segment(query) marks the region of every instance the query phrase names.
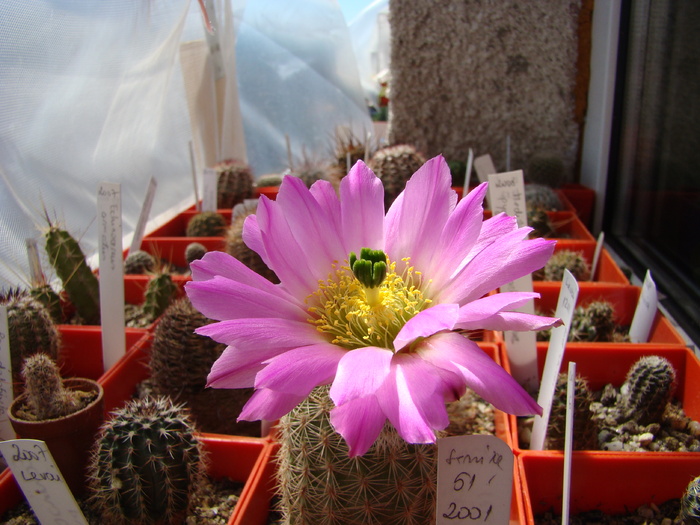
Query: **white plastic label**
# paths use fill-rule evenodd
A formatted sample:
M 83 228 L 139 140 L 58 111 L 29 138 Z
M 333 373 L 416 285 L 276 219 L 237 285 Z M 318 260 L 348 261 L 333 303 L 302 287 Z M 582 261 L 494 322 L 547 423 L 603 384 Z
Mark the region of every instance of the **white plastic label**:
M 467 435 L 443 438 L 438 440 L 438 457 L 436 525 L 485 522 L 491 524 L 509 524 L 512 491 L 514 458 L 512 451 L 505 442 L 492 435 Z
M 493 215 L 503 212 L 511 216 L 515 216 L 519 227 L 527 226 L 527 214 L 524 187 L 524 179 L 522 170 L 488 175 L 488 201 Z
M 148 219 L 149 218 L 152 205 L 157 187 L 157 180 L 151 176 L 142 207 L 135 230 L 129 252 L 130 253 L 134 252 L 140 249 Z
M 563 483 L 562 492 L 563 496 L 562 507 L 562 525 L 568 525 L 571 494 L 570 495 L 573 439 L 573 434 L 575 407 L 576 362 L 570 362 L 568 366 L 566 409 L 565 434 L 564 461 Z
M 102 182 L 98 188 L 97 207 L 98 216 L 99 280 L 103 357 L 105 369 L 111 367 L 126 352 L 125 333 L 125 311 L 123 252 L 122 241 L 121 190 L 120 184 Z
M 490 155 L 486 154 L 476 158 L 474 161 L 474 168 L 476 172 L 478 178 L 480 182 L 484 182 L 488 181 L 488 175 L 496 173 L 496 170 Z
M 629 333 L 631 343 L 647 343 L 657 313 L 658 303 L 658 296 L 655 284 L 651 276 L 651 272 L 647 270 L 630 328 Z
M 45 277 L 42 270 L 39 255 L 37 243 L 36 239 L 32 238 L 26 238 L 25 243 L 27 251 L 30 275 L 31 282 L 34 284 L 43 284 L 45 281 Z
M 7 307 L 0 304 L 0 440 L 5 439 L 10 439 L 15 437 L 13 429 L 7 415 L 7 411 L 14 398 L 9 340 L 9 334 L 7 312 Z
M 218 175 L 216 170 L 212 168 L 205 168 L 203 172 L 203 186 L 202 207 L 202 211 L 216 211 L 217 207 L 217 189 Z
M 71 525 L 87 525 L 87 522 L 55 463 L 50 452 L 43 441 L 26 439 L 17 439 L 0 442 L 0 452 L 8 464 L 27 501 L 42 525 L 60 524 Z
M 505 331 L 504 336 L 506 348 L 511 368 L 511 373 L 518 383 L 529 392 L 536 392 L 538 384 L 536 338 L 536 331 Z M 500 292 L 533 292 L 532 274 L 529 274 L 519 279 L 500 287 Z M 515 311 L 524 313 L 535 314 L 533 299 Z
M 550 339 L 538 397 L 538 404 L 543 408 L 543 415 L 535 417 L 531 439 L 530 450 L 543 450 L 557 378 L 562 362 L 575 306 L 578 297 L 579 287 L 577 281 L 569 271 L 565 270 L 555 315 L 563 321 L 563 325 L 553 329 Z
M 604 243 L 604 232 L 600 232 L 599 236 L 598 236 L 593 258 L 592 265 L 591 263 L 590 280 L 592 281 L 594 280 L 597 270 L 599 264 L 600 256 Z
M 464 198 L 468 194 L 469 190 L 471 175 L 473 168 L 474 160 L 474 156 L 472 148 L 469 148 L 468 157 L 466 165 L 465 173 L 465 177 L 463 185 L 462 198 Z

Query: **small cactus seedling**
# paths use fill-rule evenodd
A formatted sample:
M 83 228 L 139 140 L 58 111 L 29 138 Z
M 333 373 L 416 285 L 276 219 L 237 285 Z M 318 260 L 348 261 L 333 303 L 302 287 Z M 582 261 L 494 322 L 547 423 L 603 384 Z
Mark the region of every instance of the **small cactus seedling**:
M 21 418 L 30 421 L 44 421 L 69 415 L 85 407 L 94 397 L 94 393 L 76 391 L 65 388 L 58 368 L 54 361 L 45 354 L 39 353 L 31 356 L 25 360 L 22 371 L 27 399 L 26 407 L 16 412 Z
M 640 358 L 629 370 L 625 383 L 621 389 L 624 418 L 628 420 L 633 419 L 640 425 L 647 425 L 654 422 L 658 422 L 663 414 L 675 390 L 676 384 L 676 373 L 671 363 L 665 358 L 655 355 Z
M 217 209 L 224 209 L 231 208 L 238 203 L 253 197 L 254 189 L 254 180 L 250 166 L 241 161 L 230 159 L 217 164 L 213 167 L 217 172 Z
M 580 306 L 576 308 L 573 314 L 568 341 L 603 342 L 611 342 L 614 340 L 616 329 L 614 305 L 606 301 L 594 301 L 584 307 Z
M 223 236 L 226 226 L 226 221 L 222 215 L 213 211 L 199 212 L 193 216 L 188 223 L 186 230 L 186 237 L 214 237 Z
M 197 242 L 193 242 L 188 244 L 185 250 L 185 259 L 188 265 L 189 266 L 193 261 L 201 259 L 207 252 L 207 248 L 202 244 Z
M 147 252 L 142 250 L 137 250 L 128 254 L 124 263 L 124 273 L 128 275 L 139 274 L 144 274 L 152 272 L 156 267 L 156 260 L 154 256 Z
M 682 496 L 680 503 L 681 507 L 679 516 L 685 525 L 700 525 L 700 476 L 698 476 L 689 483 Z
M 0 302 L 7 307 L 9 341 L 13 379 L 16 384 L 21 383 L 21 367 L 24 360 L 37 353 L 44 353 L 53 359 L 57 359 L 61 343 L 59 331 L 45 306 L 27 293 L 22 291 L 14 291 L 6 295 Z
M 546 264 L 543 270 L 543 279 L 546 281 L 563 281 L 564 269 L 568 269 L 578 281 L 584 281 L 589 279 L 590 273 L 590 267 L 588 263 L 581 253 L 576 251 L 563 249 L 555 252 Z
M 563 209 L 563 205 L 557 193 L 550 187 L 540 184 L 525 184 L 525 191 L 526 209 L 540 209 L 548 211 L 559 211 Z
M 597 436 L 597 426 L 591 419 L 592 413 L 590 407 L 594 397 L 588 386 L 588 382 L 582 377 L 577 375 L 575 381 L 574 423 L 573 436 L 573 449 L 578 450 L 593 450 L 597 448 L 598 441 Z M 562 372 L 558 376 L 553 399 L 547 433 L 547 448 L 555 450 L 564 450 L 565 434 L 568 375 Z
M 404 189 L 407 181 L 426 161 L 425 157 L 412 146 L 407 144 L 402 144 L 379 149 L 372 157 L 369 163 L 369 167 L 381 180 L 385 190 L 385 207 L 389 207 Z
M 96 512 L 100 513 L 104 522 L 115 525 L 128 524 L 181 524 L 190 502 L 204 474 L 203 452 L 194 427 L 186 410 L 172 403 L 169 398 L 159 397 L 131 401 L 123 408 L 114 412 L 99 431 L 88 470 L 89 475 L 90 501 Z
M 561 157 L 553 153 L 542 152 L 534 155 L 528 163 L 525 173 L 526 181 L 532 183 L 543 185 L 552 188 L 559 188 L 566 180 L 566 171 L 564 163 Z
M 85 324 L 100 325 L 100 310 L 99 283 L 97 278 L 88 265 L 85 256 L 76 240 L 66 231 L 49 222 L 49 228 L 45 235 L 45 247 L 50 261 L 58 276 L 61 280 L 65 291 L 70 301 L 75 307 L 79 316 Z
M 256 187 L 260 188 L 263 187 L 279 187 L 282 182 L 283 176 L 278 174 L 267 174 L 260 177 L 256 180 Z

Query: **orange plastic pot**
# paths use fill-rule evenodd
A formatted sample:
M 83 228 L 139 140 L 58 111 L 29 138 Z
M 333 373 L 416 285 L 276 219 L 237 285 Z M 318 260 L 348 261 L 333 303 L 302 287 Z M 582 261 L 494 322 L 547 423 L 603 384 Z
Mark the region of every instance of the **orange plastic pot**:
M 570 499 L 570 515 L 596 510 L 611 514 L 627 514 L 636 510 L 639 506 L 651 503 L 659 505 L 670 499 L 679 498 L 690 481 L 700 473 L 700 454 L 677 456 L 647 454 L 599 453 L 583 453 L 575 452 L 572 457 Z M 541 456 L 523 452 L 516 459 L 521 476 L 525 524 L 535 524 L 535 516 L 549 511 L 561 516 L 563 488 L 563 454 Z
M 277 195 L 279 191 L 279 186 L 269 186 L 265 187 L 255 187 L 255 193 L 257 197 L 264 196 L 272 200 L 276 200 Z
M 583 223 L 587 228 L 591 228 L 592 224 L 592 220 L 595 203 L 595 191 L 583 185 L 575 183 L 570 183 L 562 186 L 558 191 L 560 198 L 567 201 L 575 211 Z
M 578 241 L 576 240 L 584 241 L 595 242 L 596 240 L 588 229 L 574 212 L 570 211 L 555 211 L 551 212 L 546 212 L 556 232 L 554 238 L 561 238 L 563 240 Z

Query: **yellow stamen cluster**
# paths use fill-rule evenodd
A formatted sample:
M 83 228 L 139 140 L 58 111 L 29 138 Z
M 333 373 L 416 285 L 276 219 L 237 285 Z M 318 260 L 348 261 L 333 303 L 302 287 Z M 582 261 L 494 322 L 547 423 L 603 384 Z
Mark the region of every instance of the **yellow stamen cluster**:
M 317 326 L 318 331 L 330 335 L 332 343 L 347 349 L 354 349 L 369 346 L 377 346 L 393 350 L 393 341 L 400 330 L 408 320 L 429 306 L 431 300 L 424 297 L 421 289 L 422 275 L 411 266 L 408 258 L 402 259 L 404 270 L 397 274 L 395 262 L 389 262 L 386 277 L 379 287 L 370 289 L 363 286 L 355 277 L 348 266 L 336 268 L 326 281 L 319 281 L 319 289 L 307 299 L 310 304 L 309 311 L 312 317 L 308 320 Z

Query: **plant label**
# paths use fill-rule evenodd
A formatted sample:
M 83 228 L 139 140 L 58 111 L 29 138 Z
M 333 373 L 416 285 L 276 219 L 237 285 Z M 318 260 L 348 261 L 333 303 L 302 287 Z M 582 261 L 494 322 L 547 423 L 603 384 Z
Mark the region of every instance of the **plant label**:
M 131 253 L 139 250 L 142 242 L 146 226 L 150 213 L 156 189 L 157 189 L 157 180 L 151 176 L 146 194 L 136 226 L 129 251 Z
M 32 238 L 25 238 L 25 244 L 27 251 L 29 267 L 30 277 L 31 282 L 41 284 L 45 283 L 45 277 L 42 270 L 39 255 L 37 243 L 36 239 Z
M 476 158 L 474 161 L 474 168 L 476 172 L 478 179 L 480 183 L 488 181 L 488 176 L 497 172 L 494 165 L 490 154 L 486 154 Z
M 564 458 L 563 486 L 562 491 L 563 496 L 562 507 L 563 524 L 568 524 L 569 513 L 570 509 L 571 468 L 572 460 L 573 436 L 575 405 L 576 362 L 569 362 L 567 374 L 567 386 L 566 409 Z
M 468 194 L 469 190 L 471 175 L 473 169 L 474 159 L 474 154 L 472 148 L 469 148 L 467 163 L 466 162 L 465 176 L 462 193 L 462 199 Z
M 102 345 L 105 370 L 109 368 L 126 352 L 125 331 L 125 315 L 124 276 L 122 236 L 121 189 L 120 184 L 103 182 L 98 188 L 97 203 L 98 228 L 99 278 Z
M 649 270 L 647 270 L 630 328 L 629 333 L 631 343 L 647 343 L 657 313 L 658 303 L 658 296 L 656 287 Z
M 532 331 L 505 331 L 504 336 L 507 354 L 510 362 L 512 376 L 529 392 L 536 392 L 538 385 L 537 358 L 536 349 L 536 333 Z M 500 292 L 533 292 L 533 286 L 532 275 L 530 274 L 500 287 Z M 516 310 L 519 312 L 534 314 L 534 299 Z
M 514 456 L 512 450 L 505 442 L 493 435 L 465 435 L 438 439 L 438 459 L 436 525 L 444 525 L 456 523 L 474 523 L 509 524 L 512 492 Z
M 514 171 L 496 174 L 489 174 L 488 179 L 489 184 L 488 191 L 488 201 L 493 215 L 503 212 L 511 216 L 515 216 L 519 227 L 527 226 L 527 214 L 525 201 L 524 180 L 522 169 Z
M 565 270 L 557 305 L 555 316 L 562 320 L 563 324 L 553 329 L 550 339 L 537 402 L 543 409 L 542 415 L 535 417 L 530 447 L 531 450 L 543 450 L 557 377 L 561 366 L 575 306 L 577 300 L 579 289 L 577 281 L 569 271 Z
M 15 437 L 13 429 L 7 415 L 7 411 L 14 398 L 9 340 L 9 333 L 7 313 L 7 307 L 0 304 L 0 440 L 5 439 L 10 439 Z
M 604 243 L 604 232 L 600 232 L 598 236 L 591 267 L 589 280 L 593 281 L 598 267 L 600 256 Z
M 203 182 L 202 211 L 216 211 L 217 207 L 217 189 L 218 175 L 216 170 L 212 168 L 205 168 L 203 171 Z
M 202 205 L 200 201 L 199 194 L 199 190 L 197 180 L 197 166 L 194 147 L 193 140 L 188 142 L 189 149 L 191 168 L 191 172 L 193 187 L 195 198 L 195 206 L 197 211 L 202 212 Z
M 29 504 L 42 525 L 63 524 L 88 525 L 86 520 L 54 461 L 44 441 L 25 439 L 15 439 L 0 442 L 0 450 Z

